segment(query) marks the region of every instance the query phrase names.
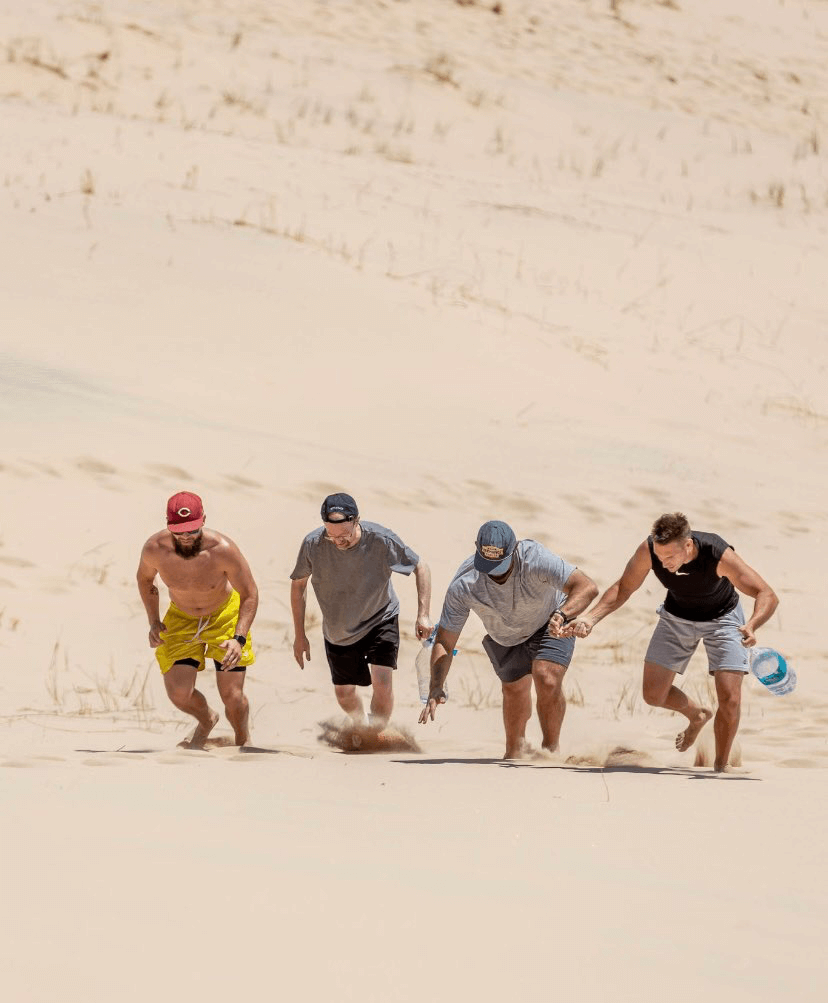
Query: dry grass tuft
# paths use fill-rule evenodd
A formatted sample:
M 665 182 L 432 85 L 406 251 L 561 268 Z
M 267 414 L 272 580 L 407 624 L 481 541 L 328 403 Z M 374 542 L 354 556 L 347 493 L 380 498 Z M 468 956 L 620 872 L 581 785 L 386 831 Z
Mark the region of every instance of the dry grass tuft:
M 455 59 L 447 53 L 443 52 L 434 55 L 428 59 L 424 67 L 425 72 L 435 80 L 440 83 L 459 88 L 459 84 L 456 78 L 457 65 Z
M 152 665 L 144 669 L 136 669 L 130 677 L 119 676 L 112 658 L 107 674 L 90 676 L 87 672 L 88 685 L 73 681 L 69 654 L 57 639 L 54 645 L 45 680 L 46 689 L 52 704 L 51 714 L 61 717 L 110 717 L 114 720 L 127 721 L 140 727 L 147 727 L 160 722 L 148 685 Z
M 494 682 L 490 682 L 487 687 L 482 683 L 476 670 L 471 668 L 472 680 L 467 674 L 459 675 L 455 684 L 460 696 L 460 706 L 468 707 L 474 710 L 483 710 L 498 707 L 500 703 L 499 692 L 495 692 L 496 687 Z

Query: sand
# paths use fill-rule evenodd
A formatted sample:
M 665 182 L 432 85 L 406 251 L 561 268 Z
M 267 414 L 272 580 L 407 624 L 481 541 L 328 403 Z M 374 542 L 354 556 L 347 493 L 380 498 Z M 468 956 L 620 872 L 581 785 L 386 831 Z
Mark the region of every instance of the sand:
M 447 0 L 71 2 L 0 4 L 0 221 L 0 410 L 5 441 L 0 462 L 0 788 L 5 806 L 2 939 L 5 995 L 25 1001 L 188 999 L 495 1000 L 562 993 L 578 1000 L 822 1000 L 825 982 L 828 677 L 822 651 L 826 432 L 828 5 L 817 0 L 454 2 Z M 800 679 L 795 693 L 778 699 L 748 678 L 736 755 L 746 773 L 713 775 L 709 731 L 685 754 L 673 748 L 683 720 L 642 704 L 641 661 L 663 591 L 653 579 L 576 649 L 560 758 L 504 764 L 499 690 L 470 620 L 436 723 L 418 726 L 414 581 L 399 578 L 402 638 L 392 745 L 355 753 L 328 739 L 340 729 L 313 599 L 308 606 L 312 662 L 301 672 L 292 659 L 288 579 L 302 536 L 317 525 L 320 499 L 334 489 L 353 493 L 365 518 L 394 528 L 433 568 L 435 619 L 445 588 L 484 519 L 503 518 L 609 586 L 661 511 L 684 510 L 696 528 L 721 533 L 775 588 L 782 603 L 758 638 L 785 653 Z M 134 580 L 141 543 L 163 525 L 165 498 L 179 489 L 202 494 L 209 524 L 234 538 L 248 558 L 262 594 L 247 687 L 253 714 L 253 748 L 180 749 L 193 726 L 166 701 Z M 711 701 L 703 656 L 695 656 L 682 685 Z M 211 671 L 203 690 L 218 707 Z

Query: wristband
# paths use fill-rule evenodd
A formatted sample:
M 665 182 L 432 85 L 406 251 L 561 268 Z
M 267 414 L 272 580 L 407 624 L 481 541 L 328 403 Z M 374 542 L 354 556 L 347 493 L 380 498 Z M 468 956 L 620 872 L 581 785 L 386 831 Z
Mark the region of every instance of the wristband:
M 245 646 L 247 639 L 246 635 L 237 634 L 233 636 L 233 640 L 237 641 L 242 648 Z
M 562 622 L 561 626 L 565 626 L 576 618 L 575 616 L 567 616 L 560 608 L 553 611 L 552 616 L 558 615 L 562 618 Z

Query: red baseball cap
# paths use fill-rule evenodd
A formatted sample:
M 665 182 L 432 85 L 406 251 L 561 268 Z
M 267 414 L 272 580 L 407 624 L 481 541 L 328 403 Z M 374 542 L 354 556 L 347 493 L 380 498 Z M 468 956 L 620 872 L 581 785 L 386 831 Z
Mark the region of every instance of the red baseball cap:
M 183 533 L 192 532 L 202 527 L 205 519 L 202 500 L 198 495 L 188 492 L 179 492 L 171 497 L 168 501 L 166 514 L 168 530 L 174 533 Z

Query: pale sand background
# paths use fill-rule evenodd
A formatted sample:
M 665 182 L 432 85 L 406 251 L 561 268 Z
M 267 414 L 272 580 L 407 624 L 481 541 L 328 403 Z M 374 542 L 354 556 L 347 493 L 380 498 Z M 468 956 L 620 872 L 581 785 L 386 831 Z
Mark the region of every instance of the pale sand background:
M 503 11 L 439 0 L 17 2 L 0 5 L 2 545 L 0 549 L 0 782 L 4 803 L 2 937 L 4 999 L 24 1001 L 275 998 L 294 1000 L 491 1000 L 562 995 L 578 1000 L 822 1000 L 825 986 L 828 677 L 823 656 L 825 536 L 828 5 L 820 0 L 503 1 Z M 483 520 L 499 516 L 577 563 L 605 589 L 660 511 L 684 509 L 697 527 L 721 532 L 778 590 L 783 604 L 760 638 L 786 652 L 800 675 L 796 694 L 776 700 L 748 679 L 740 744 L 747 776 L 716 779 L 670 748 L 681 721 L 640 702 L 640 663 L 662 591 L 652 582 L 579 648 L 568 678 L 564 750 L 582 766 L 503 765 L 499 697 L 472 623 L 436 725 L 416 728 L 414 582 L 399 579 L 404 631 L 395 720 L 416 732 L 423 755 L 346 756 L 317 742 L 318 723 L 336 715 L 316 621 L 312 663 L 302 675 L 291 659 L 287 580 L 301 536 L 317 524 L 320 497 L 338 487 L 356 495 L 365 516 L 395 528 L 433 566 L 436 617 L 444 588 Z M 210 524 L 234 536 L 249 557 L 262 593 L 249 691 L 259 754 L 178 751 L 189 726 L 164 698 L 133 579 L 140 543 L 162 525 L 165 497 L 185 487 L 203 494 Z M 685 678 L 690 691 L 708 692 L 702 657 Z

